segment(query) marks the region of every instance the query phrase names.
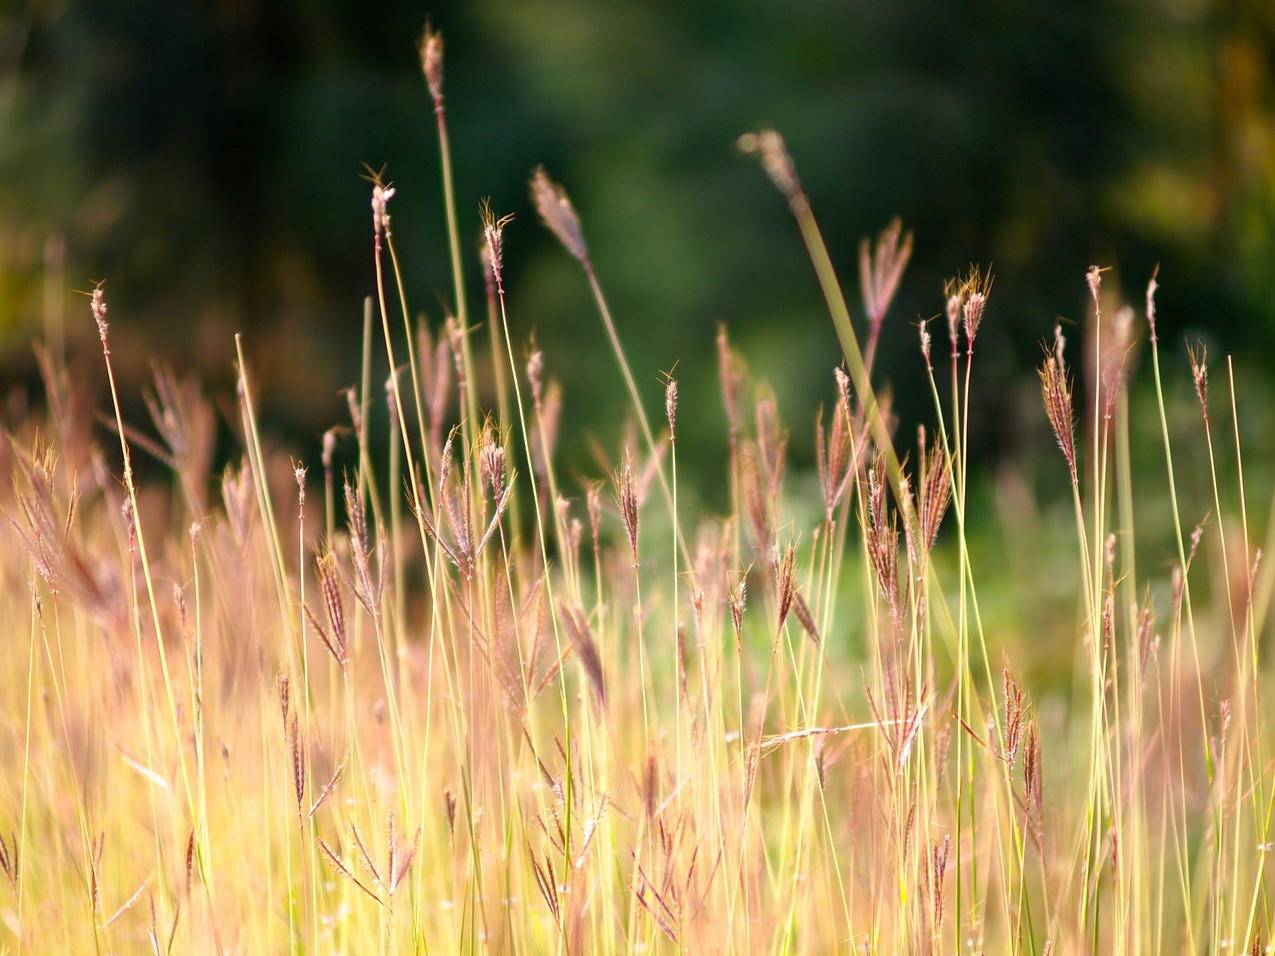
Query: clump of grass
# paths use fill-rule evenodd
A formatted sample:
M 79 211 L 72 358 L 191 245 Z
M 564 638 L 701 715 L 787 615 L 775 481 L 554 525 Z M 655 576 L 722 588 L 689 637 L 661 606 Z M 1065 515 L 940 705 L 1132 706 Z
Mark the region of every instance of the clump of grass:
M 752 380 L 723 328 L 716 337 L 727 514 L 691 513 L 678 494 L 678 421 L 717 412 L 679 405 L 679 380 L 663 377 L 664 425 L 645 411 L 659 396 L 655 371 L 631 368 L 567 192 L 536 170 L 531 195 L 540 218 L 583 269 L 638 427 L 573 499 L 556 456 L 557 434 L 572 425 L 545 357 L 506 301 L 505 257 L 519 254 L 513 220 L 486 207 L 468 226 L 481 234 L 492 368 L 474 365 L 444 111 L 442 37 L 427 30 L 420 53 L 442 153 L 455 300 L 437 328 L 414 318 L 395 249 L 389 205 L 399 188 L 371 176 L 375 286 L 364 311 L 361 382 L 347 391 L 350 419 L 323 434 L 324 509 L 306 508 L 307 473 L 259 428 L 248 344 L 236 337 L 239 461 L 212 475 L 213 406 L 164 370 L 148 403 L 156 437 L 125 421 L 114 377 L 105 287 L 89 292 L 111 402 L 110 435 L 74 427 L 70 379 L 56 351 L 42 356 L 49 413 L 14 422 L 4 447 L 11 478 L 2 495 L 13 546 L 3 551 L 0 599 L 13 633 L 0 651 L 0 939 L 15 952 L 513 952 L 1259 952 L 1268 934 L 1272 792 L 1263 637 L 1271 586 L 1250 530 L 1234 372 L 1226 361 L 1226 402 L 1210 401 L 1204 351 L 1189 354 L 1203 432 L 1183 438 L 1208 454 L 1174 457 L 1150 280 L 1144 305 L 1164 479 L 1134 460 L 1130 436 L 1145 416 L 1132 388 L 1133 310 L 1105 308 L 1101 269 L 1087 273 L 1089 388 L 1072 382 L 1060 328 L 1042 361 L 1040 433 L 1053 429 L 1076 537 L 1032 542 L 1037 555 L 1070 549 L 1078 572 L 1020 610 L 1021 634 L 988 609 L 1010 586 L 976 573 L 971 540 L 999 534 L 970 467 L 971 434 L 995 424 L 970 418 L 975 342 L 984 323 L 999 321 L 989 275 L 974 269 L 935 295 L 951 344 L 946 382 L 924 322 L 916 377 L 933 399 L 932 419 L 907 455 L 872 364 L 913 249 L 898 221 L 859 251 L 865 321 L 854 321 L 791 153 L 773 130 L 742 137 L 790 207 L 844 352 L 826 372 L 831 415 L 815 419 L 817 483 L 788 483 L 787 433 L 773 392 Z M 1175 549 L 1167 558 L 1138 538 L 1134 485 L 1167 498 Z M 1056 640 L 1065 686 L 1032 673 L 1033 642 Z M 137 483 L 134 450 L 154 456 L 174 479 Z M 389 465 L 373 460 L 370 429 L 388 419 Z M 1181 471 L 1211 491 L 1203 503 L 1178 492 Z M 1184 536 L 1183 516 L 1207 511 L 1207 523 Z M 1234 434 L 1233 454 L 1213 441 L 1225 421 Z M 384 406 L 372 398 L 373 371 L 385 373 Z M 652 515 L 651 485 L 659 484 L 665 511 Z

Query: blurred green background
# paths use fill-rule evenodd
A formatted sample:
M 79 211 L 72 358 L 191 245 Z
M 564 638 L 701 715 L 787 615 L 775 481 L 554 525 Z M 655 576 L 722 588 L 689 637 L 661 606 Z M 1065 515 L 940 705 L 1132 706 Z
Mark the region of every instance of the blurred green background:
M 224 388 L 232 380 L 233 330 L 244 330 L 272 429 L 314 453 L 321 431 L 345 415 L 338 388 L 356 380 L 361 298 L 371 290 L 370 214 L 360 164 L 384 165 L 400 190 L 392 209 L 413 305 L 437 323 L 452 296 L 432 113 L 413 46 L 427 15 L 446 38 L 446 89 L 465 242 L 476 250 L 479 198 L 518 216 L 507 233 L 506 268 L 516 345 L 535 335 L 566 394 L 565 455 L 584 463 L 591 436 L 612 447 L 627 404 L 580 272 L 537 222 L 527 200 L 527 175 L 541 161 L 571 191 L 639 380 L 659 407 L 659 372 L 677 366 L 682 388 L 683 459 L 708 495 L 721 480 L 722 418 L 713 353 L 715 324 L 724 321 L 755 372 L 775 385 L 798 465 L 811 461 L 813 411 L 829 397 L 837 344 L 787 209 L 753 162 L 735 154 L 737 134 L 767 123 L 784 132 L 846 283 L 855 287 L 857 242 L 898 214 L 916 231 L 916 254 L 883 336 L 880 377 L 893 381 L 905 423 L 927 411 L 913 321 L 940 311 L 942 280 L 978 261 L 998 276 L 981 342 L 976 438 L 987 461 L 1030 442 L 1048 445 L 1031 371 L 1056 319 L 1085 315 L 1084 269 L 1092 262 L 1119 266 L 1109 279 L 1137 303 L 1153 265 L 1161 262 L 1163 327 L 1170 342 L 1201 335 L 1263 376 L 1275 376 L 1275 5 L 1266 0 L 1146 0 L 1142 2 L 897 0 L 663 3 L 469 0 L 459 3 L 220 0 L 21 0 L 0 17 L 0 361 L 9 384 L 32 381 L 31 343 L 58 302 L 66 305 L 71 343 L 93 340 L 87 306 L 69 292 L 107 277 L 119 360 L 130 363 L 135 388 L 158 357 Z M 476 255 L 467 265 L 471 306 L 482 314 Z

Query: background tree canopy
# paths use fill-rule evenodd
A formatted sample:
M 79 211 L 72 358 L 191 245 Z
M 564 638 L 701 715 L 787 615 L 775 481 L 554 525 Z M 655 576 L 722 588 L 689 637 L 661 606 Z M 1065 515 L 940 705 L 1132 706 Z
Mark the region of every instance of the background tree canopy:
M 715 325 L 723 320 L 758 374 L 774 384 L 787 420 L 805 423 L 829 392 L 836 341 L 787 210 L 759 171 L 732 149 L 739 132 L 770 123 L 785 134 L 846 281 L 853 282 L 858 241 L 897 214 L 916 232 L 916 255 L 882 339 L 881 377 L 916 381 L 916 320 L 939 312 L 942 280 L 975 262 L 993 266 L 997 279 L 984 335 L 983 400 L 1003 403 L 1007 387 L 1021 387 L 1057 317 L 1084 315 L 1084 269 L 1092 262 L 1119 266 L 1115 281 L 1135 302 L 1155 262 L 1161 262 L 1166 335 L 1203 334 L 1269 375 L 1275 332 L 1275 7 L 1264 0 L 1152 0 L 1146 3 L 889 0 L 769 4 L 538 0 L 439 3 L 229 0 L 32 0 L 0 19 L 0 358 L 12 377 L 31 374 L 31 341 L 60 291 L 109 277 L 122 358 L 143 375 L 148 347 L 223 384 L 229 380 L 233 330 L 244 331 L 270 385 L 263 397 L 276 425 L 311 443 L 344 407 L 331 384 L 355 380 L 361 299 L 371 288 L 370 221 L 362 164 L 384 165 L 400 190 L 393 211 L 415 307 L 437 323 L 452 297 L 432 116 L 413 45 L 427 14 L 447 38 L 446 87 L 462 217 L 476 251 L 480 197 L 517 216 L 506 237 L 514 336 L 538 339 L 575 423 L 563 454 L 584 454 L 589 434 L 612 434 L 626 407 L 604 339 L 575 266 L 534 220 L 525 183 L 540 162 L 571 191 L 638 374 L 658 404 L 657 373 L 679 364 L 684 408 L 711 407 L 715 414 L 685 415 L 686 460 L 720 454 L 720 416 L 712 354 Z M 87 310 L 67 298 L 71 341 L 92 335 Z M 988 444 L 1013 442 L 1018 411 L 1009 407 Z M 798 462 L 809 456 L 810 437 L 800 425 L 792 445 Z M 476 255 L 467 277 L 474 305 L 482 294 Z M 898 394 L 904 418 L 928 397 Z

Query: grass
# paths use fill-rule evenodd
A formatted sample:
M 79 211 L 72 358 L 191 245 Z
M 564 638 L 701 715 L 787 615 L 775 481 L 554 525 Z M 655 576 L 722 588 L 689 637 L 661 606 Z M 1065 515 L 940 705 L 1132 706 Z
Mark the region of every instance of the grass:
M 198 391 L 158 372 L 147 425 L 125 421 L 114 375 L 106 288 L 90 292 L 112 407 L 95 431 L 80 412 L 90 402 L 56 350 L 40 353 L 48 411 L 15 424 L 5 445 L 9 537 L 0 589 L 11 638 L 0 647 L 0 946 L 6 952 L 1126 952 L 1262 952 L 1271 920 L 1265 865 L 1275 798 L 1264 724 L 1270 669 L 1261 650 L 1271 587 L 1245 486 L 1235 375 L 1229 356 L 1211 385 L 1204 353 L 1189 356 L 1199 427 L 1171 434 L 1151 280 L 1141 317 L 1103 290 L 1102 270 L 1088 272 L 1089 316 L 1080 350 L 1056 336 L 1042 360 L 1040 428 L 1052 427 L 1075 529 L 1062 603 L 1027 600 L 1018 612 L 1038 634 L 1056 635 L 1066 686 L 1033 680 L 986 612 L 1009 584 L 976 573 L 975 547 L 992 521 L 969 464 L 977 334 L 995 302 L 990 276 L 975 271 L 948 284 L 938 334 L 921 325 L 917 386 L 931 395 L 933 417 L 910 454 L 871 365 L 913 241 L 896 223 L 859 253 L 866 324 L 857 326 L 792 158 L 773 130 L 742 137 L 788 205 L 845 354 L 826 374 L 831 412 L 817 420 L 817 479 L 791 491 L 778 405 L 719 333 L 726 515 L 690 514 L 678 492 L 677 421 L 719 410 L 680 407 L 677 378 L 664 376 L 664 423 L 648 414 L 650 370 L 632 370 L 575 208 L 542 169 L 532 176 L 533 205 L 583 272 L 638 428 L 605 475 L 573 495 L 553 451 L 564 421 L 560 394 L 504 296 L 505 219 L 481 212 L 487 320 L 476 328 L 466 307 L 438 33 L 425 33 L 421 60 L 437 122 L 456 309 L 440 330 L 418 327 L 409 307 L 391 227 L 394 187 L 372 174 L 374 292 L 364 313 L 361 386 L 349 392 L 350 419 L 325 435 L 321 470 L 289 459 L 262 434 L 249 343 L 236 336 L 238 461 L 211 475 L 215 414 Z M 1135 495 L 1164 494 L 1173 538 L 1169 555 L 1137 536 Z M 1130 391 L 1136 353 L 1150 353 L 1154 419 L 1138 420 Z M 1206 479 L 1208 515 L 1196 525 L 1182 473 Z M 1134 431 L 1159 429 L 1159 457 L 1135 461 Z M 138 484 L 132 460 L 140 451 L 172 475 Z M 388 427 L 389 461 L 375 460 L 371 427 Z M 380 405 L 372 375 L 393 370 Z M 486 381 L 473 356 L 480 346 L 492 357 Z

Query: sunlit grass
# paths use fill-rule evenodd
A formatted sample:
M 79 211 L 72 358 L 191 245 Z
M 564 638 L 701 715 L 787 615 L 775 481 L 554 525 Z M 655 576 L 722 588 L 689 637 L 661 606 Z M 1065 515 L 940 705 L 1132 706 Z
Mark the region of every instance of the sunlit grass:
M 374 288 L 364 311 L 360 382 L 316 463 L 293 461 L 258 418 L 251 340 L 235 337 L 234 464 L 210 475 L 216 413 L 199 391 L 158 372 L 147 423 L 126 421 L 112 366 L 111 323 L 129 320 L 97 285 L 80 319 L 95 319 L 110 399 L 100 427 L 84 420 L 85 390 L 56 355 L 42 355 L 47 410 L 17 423 L 5 447 L 9 533 L 0 588 L 10 636 L 0 649 L 0 944 L 14 952 L 1124 952 L 1261 952 L 1270 922 L 1265 867 L 1273 803 L 1262 640 L 1272 584 L 1250 518 L 1234 367 L 1191 354 L 1199 428 L 1170 430 L 1152 284 L 1138 310 L 1119 304 L 1096 267 L 1076 282 L 1089 316 L 1073 343 L 1058 329 L 1041 365 L 1040 429 L 1053 428 L 1069 523 L 1040 522 L 1057 540 L 1026 543 L 1025 555 L 1071 557 L 1047 595 L 1013 591 L 1039 568 L 980 570 L 974 545 L 998 534 L 970 456 L 978 373 L 978 330 L 997 319 L 991 276 L 976 269 L 952 281 L 919 335 L 916 379 L 886 384 L 872 374 L 877 342 L 909 260 L 913 238 L 895 223 L 860 251 L 865 322 L 857 324 L 791 156 L 772 130 L 743 137 L 790 208 L 844 353 L 809 373 L 827 380 L 814 480 L 792 482 L 778 403 L 719 333 L 720 408 L 679 406 L 678 378 L 712 372 L 635 370 L 576 210 L 542 169 L 531 180 L 535 210 L 581 268 L 634 421 L 585 482 L 553 454 L 571 419 L 527 328 L 505 301 L 504 257 L 517 237 L 488 207 L 468 224 L 481 232 L 487 309 L 480 329 L 463 301 L 465 211 L 456 209 L 442 90 L 442 39 L 427 32 L 421 55 L 439 135 L 456 308 L 439 329 L 420 326 L 411 309 L 392 233 L 395 187 L 371 175 Z M 677 424 L 693 417 L 722 420 L 719 477 L 731 505 L 723 515 L 695 513 L 678 492 Z M 1037 687 L 986 609 L 1009 593 L 1024 630 L 1048 640 L 1067 687 Z M 890 414 L 890 387 L 929 394 L 932 417 L 914 444 Z M 1173 552 L 1143 545 L 1135 521 L 1138 494 L 1164 497 Z M 1135 420 L 1129 389 L 1137 353 L 1149 354 L 1155 420 Z M 1192 514 L 1179 491 L 1183 469 L 1207 481 L 1209 514 Z M 135 480 L 136 456 L 157 460 L 171 479 Z M 1161 446 L 1145 461 L 1129 436 L 1151 429 Z M 476 365 L 474 336 L 484 337 L 490 365 Z

